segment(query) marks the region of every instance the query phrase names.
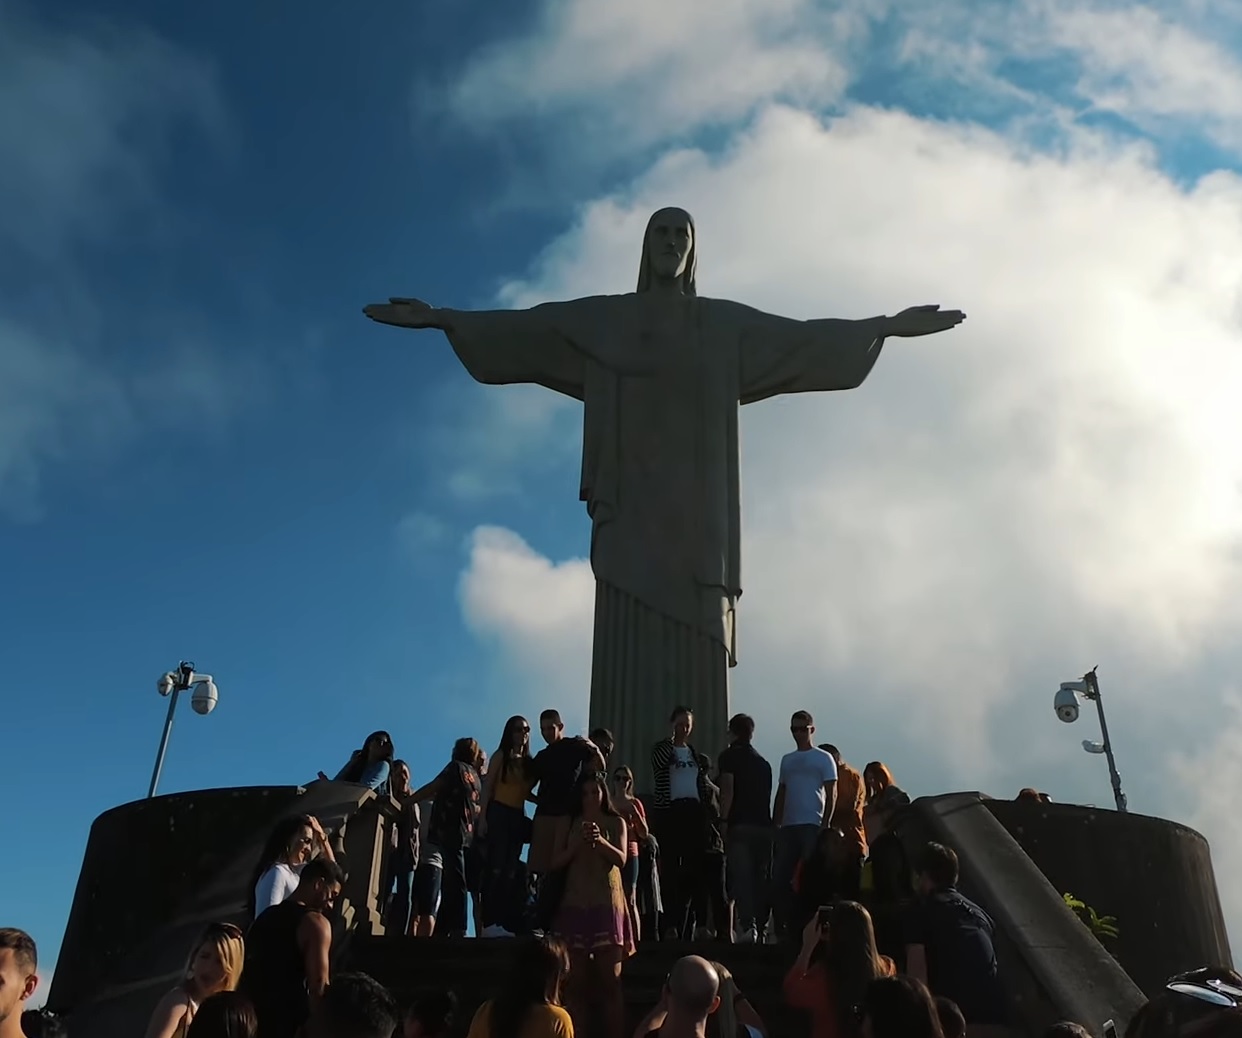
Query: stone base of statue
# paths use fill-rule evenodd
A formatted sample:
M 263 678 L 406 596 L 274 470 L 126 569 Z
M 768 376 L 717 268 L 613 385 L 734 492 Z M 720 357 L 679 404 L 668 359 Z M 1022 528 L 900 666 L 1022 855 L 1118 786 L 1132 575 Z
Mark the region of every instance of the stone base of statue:
M 594 642 L 590 700 L 590 729 L 608 728 L 617 740 L 611 763 L 628 765 L 633 771 L 637 790 L 650 791 L 653 780 L 648 759 L 655 743 L 668 735 L 671 712 L 680 705 L 693 711 L 698 744 L 707 752 L 728 742 L 726 727 L 730 713 L 728 652 L 720 642 L 693 626 L 670 619 L 610 584 L 596 580 Z

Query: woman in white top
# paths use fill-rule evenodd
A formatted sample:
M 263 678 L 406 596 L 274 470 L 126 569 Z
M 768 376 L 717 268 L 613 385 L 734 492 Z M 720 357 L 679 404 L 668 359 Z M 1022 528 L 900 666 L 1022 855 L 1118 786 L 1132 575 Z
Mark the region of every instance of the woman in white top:
M 146 1038 L 184 1038 L 199 1006 L 206 998 L 221 992 L 235 990 L 241 974 L 245 957 L 242 931 L 237 926 L 227 923 L 216 923 L 208 926 L 193 947 L 188 960 L 183 980 L 157 1004 L 146 1031 Z
M 268 908 L 281 903 L 297 888 L 301 871 L 306 862 L 319 855 L 334 861 L 334 856 L 325 832 L 316 818 L 308 815 L 298 815 L 283 820 L 276 825 L 268 839 L 252 877 L 252 917 L 256 918 Z

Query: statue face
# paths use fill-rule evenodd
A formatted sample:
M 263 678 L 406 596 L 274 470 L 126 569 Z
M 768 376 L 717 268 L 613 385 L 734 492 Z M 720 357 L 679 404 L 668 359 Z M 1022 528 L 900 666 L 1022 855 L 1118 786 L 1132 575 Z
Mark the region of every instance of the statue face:
M 656 277 L 670 280 L 678 278 L 685 272 L 688 258 L 693 244 L 693 233 L 689 216 L 683 210 L 671 208 L 660 211 L 652 218 L 646 243 L 649 264 Z

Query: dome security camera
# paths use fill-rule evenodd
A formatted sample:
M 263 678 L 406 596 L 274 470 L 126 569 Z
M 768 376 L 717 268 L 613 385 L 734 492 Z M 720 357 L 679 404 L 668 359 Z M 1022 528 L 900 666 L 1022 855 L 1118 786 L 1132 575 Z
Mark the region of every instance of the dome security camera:
M 1063 687 L 1057 691 L 1054 701 L 1054 709 L 1059 720 L 1065 723 L 1072 723 L 1078 720 L 1080 710 L 1076 695 L 1073 689 Z
M 213 681 L 209 679 L 200 682 L 196 685 L 191 697 L 191 706 L 195 713 L 202 715 L 210 714 L 217 704 L 218 700 L 218 690 Z
M 176 676 L 171 673 L 165 673 L 159 680 L 157 684 L 157 691 L 161 697 L 167 697 L 174 691 L 176 682 Z

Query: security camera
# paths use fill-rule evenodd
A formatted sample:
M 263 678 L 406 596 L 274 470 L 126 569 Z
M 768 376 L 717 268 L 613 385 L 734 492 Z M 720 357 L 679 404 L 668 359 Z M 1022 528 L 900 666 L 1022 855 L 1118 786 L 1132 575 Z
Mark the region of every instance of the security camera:
M 1091 740 L 1082 740 L 1082 749 L 1089 754 L 1105 754 L 1106 748 L 1102 742 Z
M 195 686 L 191 698 L 191 707 L 198 715 L 206 715 L 212 712 L 218 701 L 218 690 L 211 678 L 208 677 L 199 681 Z
M 158 680 L 157 689 L 160 696 L 165 697 L 169 696 L 174 690 L 176 686 L 176 676 L 172 673 L 167 673 Z
M 1054 707 L 1058 719 L 1065 723 L 1073 723 L 1079 718 L 1079 706 L 1076 694 L 1071 688 L 1062 687 L 1057 691 L 1054 701 Z

